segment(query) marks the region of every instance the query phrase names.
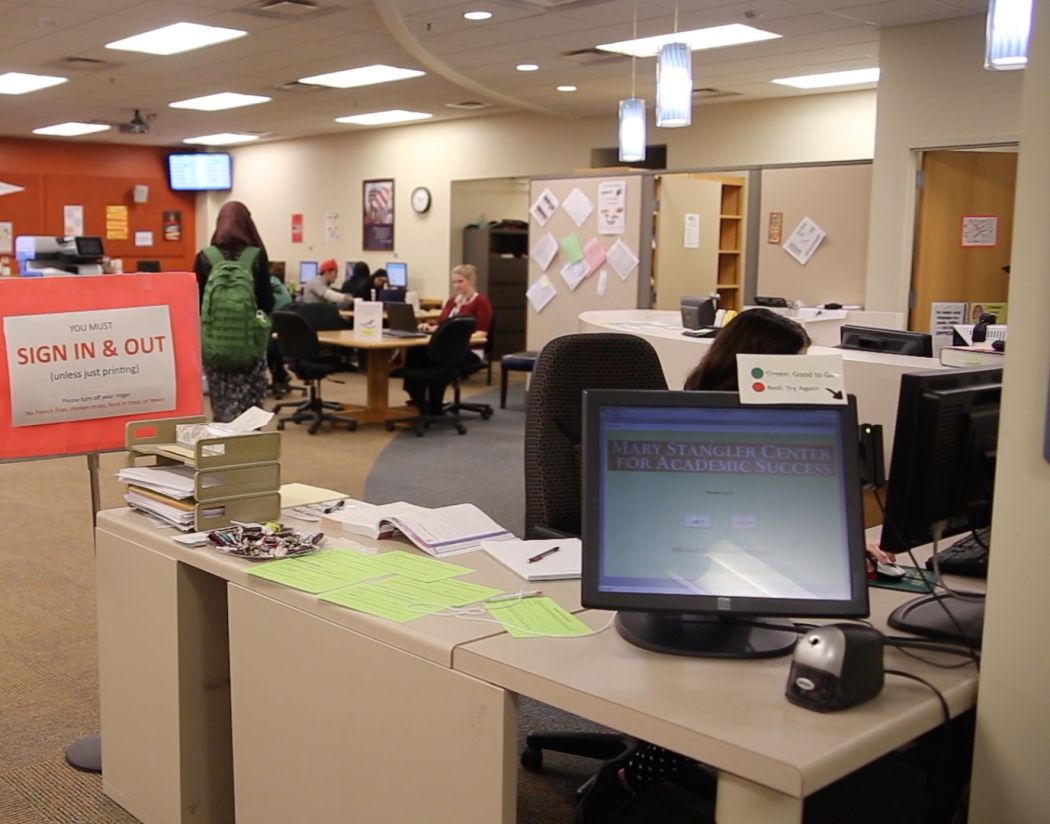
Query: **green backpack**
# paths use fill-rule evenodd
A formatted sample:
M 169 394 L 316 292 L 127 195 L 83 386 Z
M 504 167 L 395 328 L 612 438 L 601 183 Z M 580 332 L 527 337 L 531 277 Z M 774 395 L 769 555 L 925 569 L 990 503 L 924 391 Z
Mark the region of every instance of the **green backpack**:
M 206 365 L 227 368 L 246 367 L 261 358 L 265 351 L 271 332 L 271 319 L 257 307 L 255 293 L 253 265 L 260 252 L 259 247 L 246 247 L 237 260 L 226 259 L 218 248 L 211 246 L 203 250 L 212 265 L 204 290 L 201 311 L 203 361 Z

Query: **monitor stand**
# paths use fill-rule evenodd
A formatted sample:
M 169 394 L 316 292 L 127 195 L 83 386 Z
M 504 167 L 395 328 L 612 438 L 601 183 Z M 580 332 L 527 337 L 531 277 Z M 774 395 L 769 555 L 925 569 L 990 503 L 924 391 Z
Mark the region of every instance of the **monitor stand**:
M 729 617 L 719 617 L 677 613 L 619 612 L 616 617 L 616 628 L 623 638 L 634 645 L 654 651 L 686 656 L 732 658 L 751 658 L 774 657 L 791 654 L 799 636 L 790 622 L 782 619 L 761 619 L 762 626 Z M 775 630 L 774 626 L 786 628 Z
M 937 639 L 963 643 L 979 650 L 983 630 L 984 602 L 958 599 L 946 593 L 923 596 L 906 602 L 893 611 L 888 618 L 888 624 L 895 629 Z

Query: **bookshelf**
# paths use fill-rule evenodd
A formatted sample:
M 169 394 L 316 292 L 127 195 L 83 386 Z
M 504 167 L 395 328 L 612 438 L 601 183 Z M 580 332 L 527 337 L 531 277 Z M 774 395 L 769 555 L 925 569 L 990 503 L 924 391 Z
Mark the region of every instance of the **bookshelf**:
M 743 266 L 744 223 L 746 190 L 742 179 L 727 178 L 722 181 L 720 202 L 717 277 L 717 290 L 719 298 L 719 308 L 738 310 L 742 307 Z

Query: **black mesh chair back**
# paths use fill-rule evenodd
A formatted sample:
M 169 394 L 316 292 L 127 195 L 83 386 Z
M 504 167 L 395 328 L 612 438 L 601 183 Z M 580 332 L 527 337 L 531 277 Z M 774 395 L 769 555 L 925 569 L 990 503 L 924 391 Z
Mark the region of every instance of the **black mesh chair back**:
M 524 452 L 526 509 L 525 538 L 537 537 L 537 527 L 575 535 L 581 532 L 581 476 L 582 392 L 587 389 L 667 389 L 667 384 L 656 351 L 646 340 L 633 335 L 617 333 L 584 333 L 558 337 L 547 343 L 537 357 L 528 393 Z
M 285 357 L 294 362 L 307 360 L 317 357 L 320 349 L 316 330 L 300 312 L 279 311 L 272 314 L 273 329 L 278 339 L 278 343 L 282 353 Z
M 349 324 L 341 317 L 339 308 L 336 304 L 328 302 L 318 302 L 314 303 L 303 303 L 297 304 L 296 312 L 305 319 L 314 330 L 318 331 L 339 330 L 349 328 Z
M 477 323 L 473 317 L 465 316 L 448 319 L 434 332 L 427 346 L 427 359 L 429 366 L 446 368 L 450 372 L 461 367 L 470 352 L 470 339 Z

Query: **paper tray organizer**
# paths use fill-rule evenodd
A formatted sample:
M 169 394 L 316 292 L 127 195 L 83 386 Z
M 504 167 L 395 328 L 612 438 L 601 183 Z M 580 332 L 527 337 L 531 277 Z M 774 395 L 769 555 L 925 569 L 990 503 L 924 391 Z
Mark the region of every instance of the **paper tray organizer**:
M 195 469 L 194 518 L 196 531 L 206 531 L 228 525 L 233 521 L 265 522 L 280 519 L 280 432 L 260 432 L 237 436 L 200 439 L 191 447 L 176 443 L 176 425 L 202 423 L 207 420 L 202 416 L 189 417 L 131 421 L 126 426 L 125 445 L 128 452 L 127 465 L 132 466 L 143 456 L 154 457 L 156 466 L 182 464 Z

